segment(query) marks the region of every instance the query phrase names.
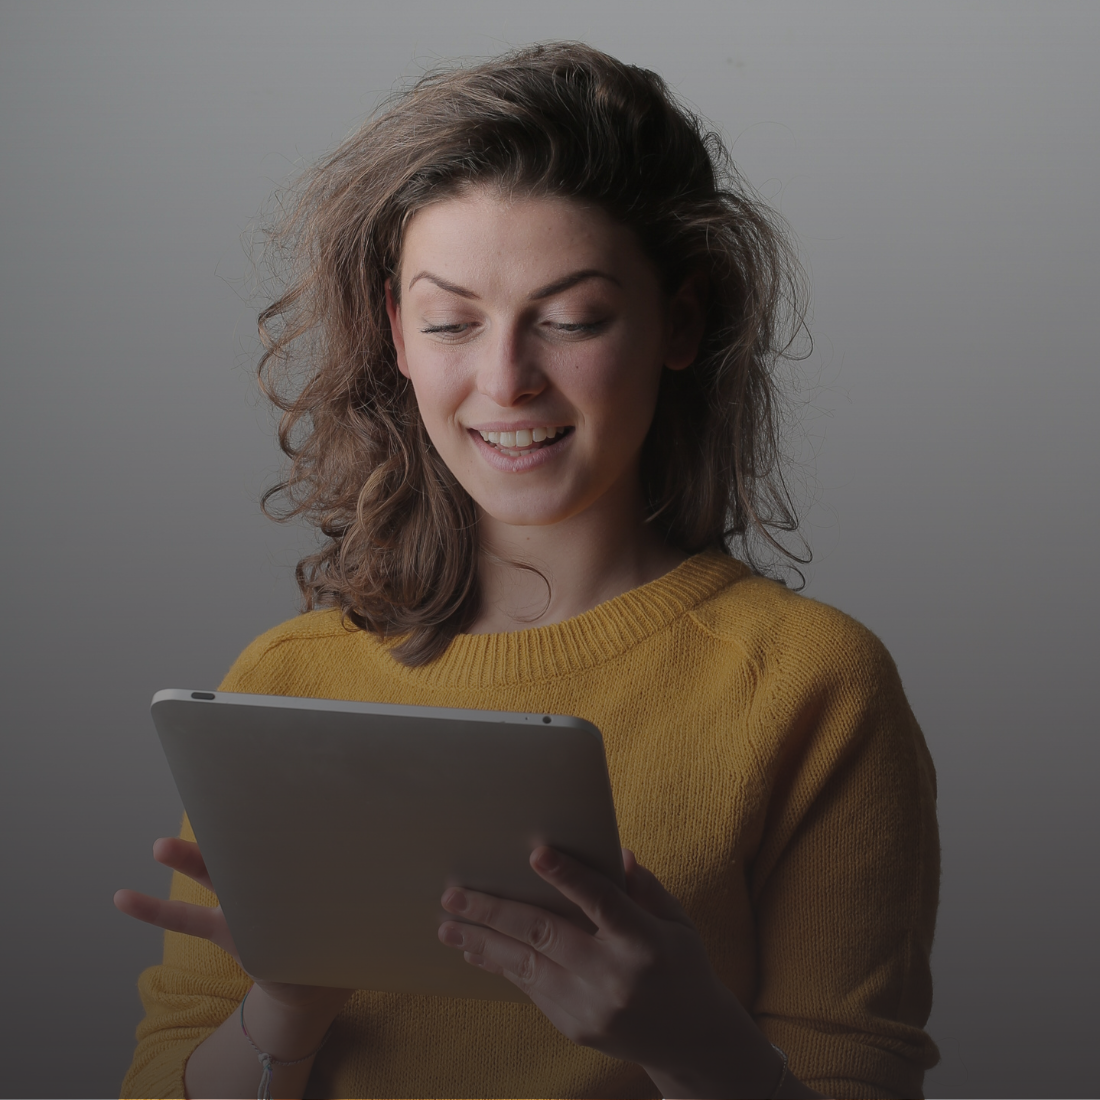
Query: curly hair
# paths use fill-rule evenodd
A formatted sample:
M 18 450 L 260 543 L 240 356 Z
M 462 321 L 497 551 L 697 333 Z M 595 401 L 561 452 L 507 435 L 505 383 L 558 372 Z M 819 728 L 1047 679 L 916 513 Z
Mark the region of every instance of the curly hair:
M 323 543 L 296 566 L 305 609 L 336 606 L 350 625 L 393 640 L 392 655 L 409 666 L 431 662 L 476 617 L 479 607 L 477 508 L 429 444 L 411 387 L 399 371 L 385 308 L 385 286 L 398 270 L 404 228 L 415 211 L 476 186 L 494 186 L 511 195 L 568 197 L 595 204 L 635 232 L 670 294 L 691 276 L 707 286 L 706 323 L 698 357 L 686 371 L 664 371 L 654 421 L 643 446 L 641 471 L 649 517 L 669 544 L 691 554 L 710 547 L 739 555 L 761 569 L 755 547 L 768 547 L 801 562 L 774 537 L 798 526 L 780 463 L 781 401 L 774 374 L 803 324 L 803 277 L 782 222 L 742 180 L 721 140 L 675 99 L 661 77 L 578 43 L 554 43 L 518 49 L 483 63 L 432 72 L 387 102 L 358 131 L 303 175 L 265 234 L 268 264 L 281 280 L 279 297 L 259 316 L 261 388 L 281 412 L 278 437 L 289 462 L 284 478 L 263 495 L 264 510 L 278 518 L 303 517 L 322 533 Z

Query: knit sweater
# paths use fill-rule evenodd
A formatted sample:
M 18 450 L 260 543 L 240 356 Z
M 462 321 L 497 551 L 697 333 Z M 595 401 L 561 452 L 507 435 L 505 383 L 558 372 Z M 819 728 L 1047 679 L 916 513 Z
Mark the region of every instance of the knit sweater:
M 836 610 L 791 592 L 717 553 L 704 553 L 655 580 L 562 623 L 511 633 L 458 636 L 440 658 L 418 669 L 401 666 L 375 636 L 346 628 L 333 610 L 302 615 L 262 635 L 245 650 L 220 686 L 225 691 L 577 715 L 603 732 L 621 839 L 681 902 L 702 936 L 717 974 L 751 1012 L 768 1038 L 787 1052 L 792 1073 L 833 1097 L 920 1096 L 923 1072 L 939 1055 L 923 1028 L 931 1003 L 929 962 L 939 882 L 934 768 L 890 657 L 872 633 Z M 572 1044 L 532 1005 L 360 991 L 346 1004 L 314 1065 L 307 1097 L 642 1097 L 660 1095 L 639 1067 Z M 251 983 L 232 958 L 206 941 L 166 932 L 163 963 L 143 972 L 138 986 L 147 1012 L 123 1096 L 181 1097 L 187 1057 L 237 1006 Z M 171 897 L 216 905 L 213 895 L 176 874 Z

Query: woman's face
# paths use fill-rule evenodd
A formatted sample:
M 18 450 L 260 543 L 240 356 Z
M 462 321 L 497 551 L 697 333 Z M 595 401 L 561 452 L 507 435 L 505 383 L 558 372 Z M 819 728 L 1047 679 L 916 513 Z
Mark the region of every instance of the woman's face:
M 544 525 L 564 521 L 597 504 L 621 505 L 627 497 L 640 499 L 638 475 L 641 446 L 653 419 L 661 370 L 687 367 L 698 345 L 696 310 L 682 292 L 669 302 L 634 234 L 597 208 L 558 198 L 503 199 L 491 190 L 479 190 L 421 209 L 407 225 L 400 269 L 400 305 L 388 294 L 388 306 L 400 371 L 411 381 L 432 445 L 474 500 L 493 520 L 512 525 Z

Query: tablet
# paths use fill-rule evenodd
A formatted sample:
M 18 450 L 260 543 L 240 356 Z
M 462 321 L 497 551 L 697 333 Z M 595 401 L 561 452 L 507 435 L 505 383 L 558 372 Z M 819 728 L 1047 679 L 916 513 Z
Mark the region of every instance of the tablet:
M 282 982 L 526 1002 L 527 998 L 509 981 L 466 964 L 460 951 L 440 944 L 436 930 L 447 915 L 439 902 L 446 886 L 457 885 L 539 905 L 590 926 L 581 913 L 529 868 L 529 854 L 545 843 L 584 861 L 624 888 L 621 853 L 601 733 L 583 719 L 562 716 L 409 706 L 204 691 L 163 690 L 152 698 L 153 721 L 245 969 L 254 977 Z

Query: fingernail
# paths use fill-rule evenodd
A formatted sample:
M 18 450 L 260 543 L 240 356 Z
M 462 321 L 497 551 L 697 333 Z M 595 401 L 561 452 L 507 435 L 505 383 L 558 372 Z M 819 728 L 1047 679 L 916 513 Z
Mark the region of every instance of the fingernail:
M 561 861 L 556 852 L 551 849 L 543 849 L 536 858 L 536 865 L 538 869 L 545 871 L 554 871 L 560 867 Z
M 452 888 L 445 892 L 442 901 L 444 907 L 453 912 L 463 912 L 466 910 L 468 903 L 467 897 L 462 889 Z
M 445 925 L 441 930 L 440 939 L 446 944 L 454 946 L 461 946 L 463 942 L 463 933 L 459 928 L 453 925 Z

